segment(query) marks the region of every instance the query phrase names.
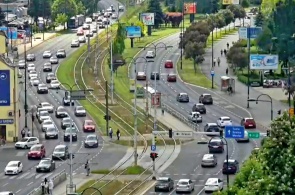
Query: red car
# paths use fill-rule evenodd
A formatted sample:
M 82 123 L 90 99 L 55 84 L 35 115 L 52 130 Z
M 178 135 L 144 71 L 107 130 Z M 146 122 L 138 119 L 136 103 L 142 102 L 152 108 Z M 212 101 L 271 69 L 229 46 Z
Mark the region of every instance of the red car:
M 45 148 L 43 144 L 35 144 L 37 145 L 33 145 L 30 149 L 30 152 L 29 150 L 27 157 L 28 155 L 28 159 L 41 159 L 45 157 L 46 156 L 46 152 Z
M 83 36 L 84 34 L 84 33 L 83 29 L 78 29 L 77 34 L 76 32 L 77 36 Z
M 241 125 L 245 127 L 246 129 L 249 128 L 256 128 L 256 123 L 254 119 L 252 118 L 243 118 L 241 121 Z
M 177 78 L 177 75 L 173 73 L 171 73 L 167 75 L 167 82 L 176 82 Z
M 173 68 L 173 64 L 172 60 L 166 60 L 165 63 L 165 68 Z
M 95 125 L 92 120 L 86 120 L 84 121 L 83 130 L 85 132 L 95 132 Z

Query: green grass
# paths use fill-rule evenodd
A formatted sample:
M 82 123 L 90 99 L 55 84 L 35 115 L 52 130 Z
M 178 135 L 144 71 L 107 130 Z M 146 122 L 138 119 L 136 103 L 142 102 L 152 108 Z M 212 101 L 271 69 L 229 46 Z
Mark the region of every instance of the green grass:
M 289 104 L 289 101 L 288 100 L 280 100 L 280 102 L 285 103 L 285 104 Z M 294 101 L 291 99 L 291 107 L 294 107 Z M 291 97 L 292 98 L 292 97 Z
M 138 175 L 144 172 L 144 170 L 146 175 L 147 174 L 151 174 L 150 170 L 146 171 L 145 170 L 143 167 L 139 166 L 130 166 L 125 169 L 127 170 L 123 169 L 125 170 L 116 170 L 114 171 L 106 169 L 99 170 L 95 170 L 91 171 L 91 173 L 96 174 L 110 174 L 108 173 L 112 172 L 112 174 L 116 175 L 120 174 L 125 175 Z

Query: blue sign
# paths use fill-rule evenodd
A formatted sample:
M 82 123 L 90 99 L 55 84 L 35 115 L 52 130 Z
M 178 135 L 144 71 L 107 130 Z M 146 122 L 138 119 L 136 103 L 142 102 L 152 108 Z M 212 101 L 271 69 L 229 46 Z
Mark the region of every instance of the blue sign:
M 14 122 L 14 120 L 12 119 L 0 119 L 0 124 L 4 125 L 3 124 L 5 125 L 6 124 L 13 124 Z
M 7 32 L 7 27 L 2 27 L 4 26 L 0 27 L 0 31 L 2 31 L 6 32 L 8 39 L 11 39 L 16 40 L 17 38 L 18 33 L 17 32 L 17 28 L 12 27 L 8 27 L 8 35 Z
M 8 70 L 0 70 L 0 102 L 0 106 L 10 106 L 10 71 Z
M 261 70 L 270 70 L 270 69 L 274 70 L 278 69 L 279 59 L 278 55 L 259 54 L 258 54 L 251 54 L 250 57 L 250 69 Z
M 141 27 L 137 26 L 127 26 L 126 28 L 127 38 L 140 38 L 141 36 L 142 30 L 141 32 Z
M 262 31 L 262 28 L 260 27 L 249 27 L 251 28 L 246 27 L 243 27 L 239 28 L 239 35 L 240 39 L 248 39 L 250 35 L 250 38 L 253 39 L 257 38 Z
M 245 132 L 245 131 L 243 126 L 225 126 L 225 138 L 235 138 L 233 139 L 240 138 L 244 138 Z
M 214 70 L 211 70 L 210 74 L 211 72 L 211 76 L 214 76 L 215 74 Z
M 31 28 L 27 28 L 25 31 L 26 37 L 31 37 Z
M 151 145 L 151 151 L 156 151 L 156 145 Z

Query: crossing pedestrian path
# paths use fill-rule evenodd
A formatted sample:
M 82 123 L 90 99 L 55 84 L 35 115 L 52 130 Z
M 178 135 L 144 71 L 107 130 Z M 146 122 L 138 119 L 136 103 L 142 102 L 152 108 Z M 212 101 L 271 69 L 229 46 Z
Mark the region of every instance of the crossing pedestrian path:
M 5 175 L 4 173 L 0 173 L 0 180 L 23 180 L 21 181 L 28 179 L 43 180 L 46 178 L 49 178 L 54 175 L 54 172 L 46 173 L 36 173 L 35 169 L 34 170 L 28 171 L 20 173 L 17 175 Z

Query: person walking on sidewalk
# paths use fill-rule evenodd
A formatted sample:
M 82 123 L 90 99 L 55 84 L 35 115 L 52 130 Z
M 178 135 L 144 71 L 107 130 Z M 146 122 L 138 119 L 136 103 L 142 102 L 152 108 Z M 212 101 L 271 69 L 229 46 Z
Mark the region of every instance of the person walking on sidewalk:
M 220 60 L 219 56 L 217 60 L 218 66 L 219 68 L 220 65 Z
M 229 49 L 229 43 L 227 41 L 227 49 Z
M 112 141 L 113 132 L 112 128 L 110 126 L 109 130 L 108 134 L 109 133 L 110 140 L 111 139 Z
M 162 115 L 164 115 L 164 111 L 165 112 L 163 108 L 162 109 Z
M 41 191 L 42 195 L 46 194 L 45 193 L 45 184 L 43 180 L 41 183 L 41 187 L 42 193 Z
M 216 58 L 214 58 L 213 61 L 213 65 L 215 68 L 216 62 Z
M 44 191 L 45 193 L 43 194 L 48 194 L 49 192 L 49 186 L 47 178 L 45 178 L 44 181 Z
M 30 137 L 31 135 L 31 133 L 29 129 L 27 131 L 27 136 Z
M 90 167 L 89 166 L 88 159 L 85 164 L 86 176 L 89 176 L 90 172 Z
M 116 133 L 117 137 L 118 142 L 120 139 L 120 130 L 118 128 Z
M 223 54 L 223 50 L 221 48 L 220 54 L 221 52 L 221 57 Z
M 26 134 L 24 127 L 21 131 L 21 135 L 23 139 L 24 138 Z
M 3 135 L 1 138 L 1 146 L 5 146 L 6 143 L 5 138 Z
M 226 75 L 228 75 L 228 68 L 226 68 Z
M 226 57 L 227 52 L 226 48 L 225 50 L 224 48 L 224 54 Z
M 50 179 L 48 184 L 49 188 L 49 195 L 53 195 L 53 191 L 54 185 L 52 179 Z

